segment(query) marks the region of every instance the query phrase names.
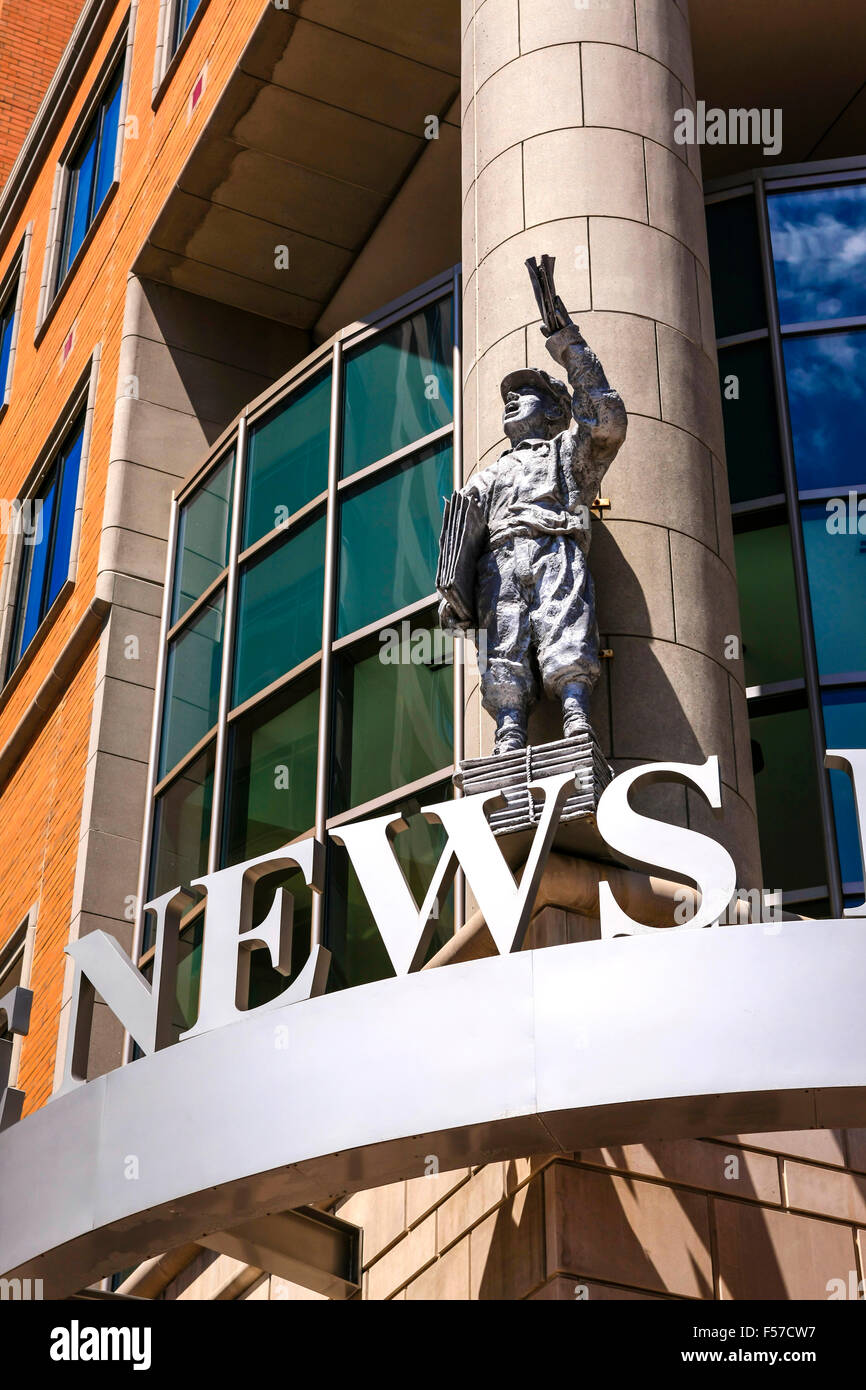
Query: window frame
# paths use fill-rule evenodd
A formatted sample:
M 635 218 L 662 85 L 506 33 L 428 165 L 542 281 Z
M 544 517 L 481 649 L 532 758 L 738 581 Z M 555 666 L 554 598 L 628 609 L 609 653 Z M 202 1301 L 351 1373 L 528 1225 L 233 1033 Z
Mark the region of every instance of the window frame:
M 136 7 L 132 6 L 122 22 L 58 160 L 47 235 L 35 339 L 39 343 L 48 324 L 85 257 L 88 249 L 113 200 L 121 177 L 136 13 Z M 111 179 L 98 208 L 94 207 L 79 247 L 62 271 L 72 177 L 72 165 L 94 120 L 98 119 L 105 99 L 117 79 L 119 83 L 118 125 Z M 97 136 L 94 176 L 94 189 L 98 171 L 99 140 Z
M 771 359 L 777 431 L 781 452 L 783 492 L 775 496 L 731 505 L 734 527 L 761 524 L 757 519 L 781 507 L 786 513 L 792 552 L 804 667 L 802 682 L 785 681 L 746 689 L 749 717 L 769 712 L 775 700 L 797 690 L 809 715 L 812 738 L 811 754 L 817 779 L 821 825 L 827 871 L 827 884 L 783 894 L 785 906 L 829 897 L 833 917 L 842 917 L 845 895 L 852 885 L 842 884 L 830 773 L 824 766 L 824 752 L 827 746 L 822 697 L 828 689 L 862 684 L 865 673 L 857 671 L 820 676 L 802 516 L 803 505 L 866 488 L 844 486 L 800 489 L 796 464 L 784 349 L 786 341 L 818 334 L 822 336 L 866 329 L 866 316 L 781 324 L 767 200 L 777 193 L 811 191 L 854 184 L 866 184 L 866 157 L 860 157 L 754 170 L 707 183 L 705 190 L 705 206 L 748 195 L 753 198 L 760 247 L 767 327 L 716 339 L 717 350 L 760 340 L 767 341 Z
M 225 852 L 230 783 L 230 742 L 235 724 L 288 689 L 310 680 L 320 687 L 315 823 L 310 831 L 324 842 L 330 818 L 334 659 L 349 656 L 351 646 L 364 642 L 375 629 L 417 617 L 428 627 L 437 603 L 435 591 L 366 627 L 336 639 L 336 583 L 339 555 L 339 509 L 346 494 L 362 489 L 399 468 L 400 462 L 446 441 L 451 443 L 454 486 L 462 484 L 460 392 L 460 266 L 429 280 L 365 319 L 341 330 L 250 403 L 214 443 L 206 457 L 182 485 L 173 504 L 167 552 L 153 729 L 133 954 L 140 962 L 146 958 L 143 910 L 152 873 L 156 802 L 207 748 L 216 746 L 208 873 L 220 868 Z M 340 477 L 343 391 L 343 353 L 446 297 L 452 304 L 452 356 L 447 360 L 455 382 L 455 401 L 452 421 L 345 479 Z M 241 570 L 268 554 L 313 521 L 321 513 L 327 522 L 322 648 L 241 703 L 233 704 L 232 683 Z M 325 491 L 310 499 L 285 521 L 244 549 L 242 535 L 247 475 L 249 431 L 329 367 L 331 375 L 328 482 Z M 175 767 L 167 768 L 159 781 L 160 749 L 156 731 L 162 728 L 168 646 L 224 585 L 227 594 L 219 722 Z M 236 456 L 228 564 L 176 623 L 171 622 L 180 510 L 219 467 L 233 447 Z M 434 768 L 408 786 L 389 790 L 382 801 L 413 792 L 418 796 L 450 774 L 463 752 L 463 663 L 453 660 L 453 761 L 445 768 Z M 314 894 L 313 941 L 320 941 L 324 925 L 319 896 Z M 204 905 L 198 902 L 185 913 L 180 926 L 186 927 Z M 358 806 L 341 819 L 357 819 L 370 808 Z M 457 926 L 461 925 L 465 905 L 460 887 Z
M 19 526 L 10 526 L 0 584 L 0 708 L 5 702 L 38 651 L 75 586 L 79 558 L 84 495 L 87 477 L 101 348 L 97 346 L 19 492 L 17 500 L 21 504 L 35 499 L 47 481 L 59 455 L 79 418 L 83 417 L 81 452 L 78 470 L 69 559 L 65 579 L 53 601 L 42 616 L 30 641 L 14 665 L 10 665 L 12 642 L 16 627 L 24 549 L 24 538 Z
M 15 361 L 20 328 L 24 290 L 34 223 L 29 222 L 21 242 L 0 282 L 0 324 L 6 315 L 7 309 L 11 308 L 11 331 L 8 362 L 5 382 L 0 382 L 0 420 L 2 420 L 11 398 Z
M 38 903 L 34 903 L 0 949 L 0 980 L 20 958 L 22 963 L 19 987 L 30 988 L 38 911 Z M 23 1040 L 22 1035 L 14 1034 L 12 1038 L 12 1055 L 8 1083 L 9 1088 L 14 1088 L 17 1084 Z M 5 991 L 0 983 L 0 998 L 4 995 Z
M 209 0 L 200 0 L 195 12 L 181 35 L 177 34 L 178 22 L 182 0 L 160 0 L 152 88 L 151 109 L 156 110 L 161 102 L 192 41 L 194 35 L 209 4 Z

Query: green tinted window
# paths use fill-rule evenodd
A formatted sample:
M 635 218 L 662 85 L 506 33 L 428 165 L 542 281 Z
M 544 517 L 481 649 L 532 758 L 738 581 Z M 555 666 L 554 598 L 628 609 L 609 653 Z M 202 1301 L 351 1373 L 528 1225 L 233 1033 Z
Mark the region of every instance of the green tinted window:
M 204 917 L 200 915 L 191 924 L 179 933 L 179 942 L 176 987 L 177 1010 L 176 1021 L 182 1031 L 191 1028 L 195 1023 L 198 1013 Z
M 345 370 L 342 476 L 346 477 L 450 423 L 453 416 L 452 329 L 452 301 L 448 297 L 389 328 L 346 357 Z
M 866 551 L 863 538 L 857 531 L 858 520 L 856 496 L 852 507 L 847 495 L 835 502 L 807 504 L 802 507 L 803 530 L 819 671 L 822 676 L 866 670 Z
M 277 849 L 310 829 L 314 824 L 319 705 L 319 686 L 300 696 L 294 689 L 233 724 L 227 827 L 226 863 L 236 863 Z
M 333 955 L 329 985 L 331 989 L 353 986 L 394 975 L 393 969 L 365 897 L 344 848 L 333 845 L 327 904 L 327 942 Z M 405 816 L 409 827 L 394 837 L 393 848 L 419 908 L 445 845 L 446 836 L 440 824 L 428 824 L 420 814 Z M 439 908 L 436 930 L 427 955 L 427 960 L 447 942 L 454 930 L 453 891 L 449 892 Z M 422 805 L 430 805 L 449 799 L 454 790 L 446 783 L 425 794 Z
M 208 849 L 213 788 L 214 748 L 212 744 L 209 749 L 178 777 L 157 799 L 155 808 L 154 847 L 150 891 L 150 897 L 156 897 L 178 886 L 184 887 L 207 871 Z
M 751 736 L 759 746 L 764 768 L 755 777 L 758 817 L 764 884 L 768 890 L 783 888 L 790 891 L 821 886 L 827 882 L 809 716 L 804 708 L 755 717 L 750 720 Z
M 766 327 L 766 322 L 760 249 L 753 196 L 749 195 L 710 204 L 706 209 L 714 314 L 717 337 L 722 338 Z
M 178 763 L 216 724 L 218 712 L 223 632 L 224 590 L 221 590 L 169 646 L 166 672 L 165 701 L 160 756 L 160 778 Z
M 735 548 L 741 619 L 746 686 L 764 685 L 802 677 L 803 668 L 793 565 L 788 525 L 776 525 L 735 535 Z
M 438 544 L 444 500 L 453 491 L 453 453 L 449 443 L 422 452 L 383 478 L 378 478 L 360 491 L 344 497 L 341 510 L 341 538 L 337 637 L 346 635 L 434 592 Z
M 402 645 L 398 651 L 383 646 L 354 663 L 347 654 L 339 659 L 336 701 L 335 814 L 453 764 L 453 669 L 442 661 L 442 647 L 436 648 L 429 632 L 426 641 Z
M 172 614 L 172 622 L 177 622 L 190 606 L 209 586 L 226 566 L 228 554 L 234 457 L 233 451 L 217 470 L 180 509 Z
M 268 533 L 327 488 L 328 472 L 331 377 L 328 371 L 250 430 L 249 438 L 244 523 L 244 548 Z
M 866 690 L 860 688 L 823 692 L 823 711 L 827 749 L 866 749 Z M 850 777 L 843 772 L 831 770 L 830 779 L 833 800 L 837 842 L 843 883 L 862 883 L 863 876 L 856 812 Z
M 769 349 L 766 340 L 722 349 L 718 353 L 730 498 L 735 503 L 781 494 L 784 489 Z
M 239 587 L 234 686 L 234 705 L 241 704 L 320 649 L 322 632 L 325 520 L 321 517 L 287 539 L 242 571 Z

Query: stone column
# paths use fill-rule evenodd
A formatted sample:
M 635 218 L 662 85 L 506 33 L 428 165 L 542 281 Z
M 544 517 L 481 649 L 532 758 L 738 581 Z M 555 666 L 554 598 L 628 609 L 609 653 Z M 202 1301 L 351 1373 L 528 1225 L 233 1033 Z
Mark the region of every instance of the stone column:
M 735 858 L 742 888 L 761 884 L 735 578 L 698 149 L 674 143 L 675 111 L 694 102 L 692 55 L 684 0 L 463 0 L 462 27 L 465 470 L 490 463 L 503 448 L 499 381 L 506 371 L 525 364 L 550 367 L 524 262 L 529 255 L 555 254 L 558 291 L 624 399 L 629 415 L 629 437 L 602 485 L 611 507 L 595 525 L 591 561 L 597 589 L 602 647 L 612 649 L 594 697 L 593 724 L 616 770 L 659 759 L 697 763 L 717 753 L 723 776 L 723 814 L 719 820 L 699 794 L 673 785 L 654 789 L 639 807 L 722 838 Z M 467 754 L 490 752 L 493 732 L 471 680 L 467 682 Z

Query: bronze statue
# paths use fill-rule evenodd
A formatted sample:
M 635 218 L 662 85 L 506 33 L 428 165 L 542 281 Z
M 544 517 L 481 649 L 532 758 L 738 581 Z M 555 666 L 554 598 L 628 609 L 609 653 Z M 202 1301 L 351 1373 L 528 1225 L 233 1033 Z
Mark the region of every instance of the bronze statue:
M 481 675 L 482 704 L 496 720 L 495 752 L 500 754 L 526 748 L 528 713 L 538 697 L 538 686 L 562 703 L 565 739 L 589 729 L 589 700 L 599 672 L 597 628 L 593 585 L 587 562 L 591 536 L 591 508 L 603 476 L 626 436 L 627 418 L 623 403 L 554 290 L 552 258 L 543 257 L 541 265 L 527 261 L 542 316 L 542 330 L 550 356 L 565 369 L 570 386 L 538 368 L 514 370 L 502 381 L 503 428 L 511 444 L 492 465 L 475 475 L 447 504 L 437 578 L 442 626 L 486 630 L 487 664 Z

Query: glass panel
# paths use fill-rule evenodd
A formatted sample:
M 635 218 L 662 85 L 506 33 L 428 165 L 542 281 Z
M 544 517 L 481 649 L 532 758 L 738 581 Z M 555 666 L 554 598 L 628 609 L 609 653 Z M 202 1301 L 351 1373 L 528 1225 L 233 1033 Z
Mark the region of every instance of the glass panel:
M 453 758 L 453 666 L 442 662 L 443 639 L 435 643 L 430 629 L 420 627 L 393 651 L 386 643 L 354 663 L 347 655 L 339 659 L 336 703 L 334 815 L 452 764 Z
M 91 213 L 91 221 L 99 210 L 114 179 L 121 96 L 121 79 L 119 71 L 110 88 L 106 93 L 102 103 L 103 113 L 99 141 L 99 149 L 95 188 Z
M 164 776 L 183 757 L 216 725 L 218 712 L 223 631 L 224 593 L 223 589 L 169 646 L 166 674 L 165 707 L 160 752 L 160 777 Z
M 784 324 L 866 315 L 866 184 L 843 187 L 829 187 L 770 195 L 768 205 L 780 321 Z
M 178 5 L 173 46 L 173 51 L 178 46 L 199 6 L 202 0 L 178 0 Z
M 321 647 L 323 602 L 325 519 L 321 517 L 268 552 L 266 556 L 243 570 L 240 577 L 235 662 L 234 705 L 240 704 L 318 651 Z
M 394 972 L 374 919 L 345 850 L 332 843 L 332 862 L 328 885 L 327 912 L 327 944 L 333 954 L 329 984 L 331 991 L 393 976 Z M 393 848 L 419 908 L 445 845 L 446 836 L 440 824 L 428 824 L 420 814 L 408 815 L 403 811 L 409 827 L 394 837 Z M 435 934 L 427 954 L 428 960 L 449 940 L 454 929 L 452 889 L 440 906 Z M 423 804 L 429 805 L 449 799 L 454 790 L 446 782 L 425 794 Z
M 328 371 L 267 419 L 250 430 L 243 546 L 248 546 L 273 529 L 327 488 L 331 391 L 331 375 Z
M 452 342 L 452 302 L 449 296 L 388 329 L 346 357 L 342 476 L 346 477 L 450 423 L 453 417 Z
M 781 494 L 784 489 L 769 349 L 765 340 L 722 349 L 718 354 L 725 434 L 728 477 L 731 502 L 736 503 Z
M 176 997 L 177 1001 L 176 1022 L 181 1032 L 191 1028 L 196 1020 L 198 1012 L 202 947 L 204 928 L 204 917 L 200 914 L 194 922 L 180 932 L 176 981 Z
M 216 471 L 180 510 L 172 614 L 172 623 L 177 622 L 190 606 L 215 580 L 227 564 L 228 555 L 235 454 L 233 450 Z
M 228 798 L 226 863 L 237 863 L 274 850 L 308 831 L 315 824 L 316 772 L 319 709 L 319 685 L 301 695 L 294 687 L 239 721 L 233 726 Z
M 214 749 L 212 745 L 157 798 L 155 807 L 154 842 L 149 898 L 155 898 L 177 886 L 187 887 L 191 881 L 207 871 L 207 863 L 213 789 Z
M 58 505 L 54 522 L 54 535 L 52 547 L 51 571 L 44 605 L 46 613 L 69 577 L 70 559 L 83 437 L 83 421 L 58 466 L 62 468 L 62 473 Z
M 444 501 L 453 491 L 453 459 L 451 443 L 444 443 L 408 460 L 384 478 L 376 478 L 367 487 L 343 500 L 341 511 L 341 535 L 337 637 L 344 636 L 434 592 L 439 538 Z
M 866 690 L 862 689 L 824 691 L 822 697 L 826 748 L 831 749 L 866 748 Z M 843 884 L 861 883 L 864 877 L 858 834 L 857 819 L 851 782 L 846 773 L 830 770 L 830 779 L 836 826 L 836 836 Z
M 37 501 L 39 519 L 32 536 L 24 535 L 21 577 L 19 583 L 18 608 L 16 623 L 19 633 L 16 638 L 13 649 L 16 661 L 24 653 L 33 638 L 46 611 L 43 605 L 46 572 L 50 550 L 56 492 L 57 472 L 53 469 L 48 486 Z
M 855 493 L 846 498 L 802 505 L 801 512 L 819 671 L 822 676 L 866 670 L 866 536 L 858 534 L 859 506 L 866 512 L 866 500 L 858 501 Z
M 766 319 L 759 238 L 753 197 L 749 195 L 709 204 L 706 213 L 716 335 L 721 338 L 755 330 L 766 326 Z
M 0 999 L 4 998 L 11 990 L 20 985 L 22 980 L 24 952 L 22 947 L 17 952 L 13 960 L 4 968 L 0 970 Z M 13 1035 L 10 1029 L 0 1027 L 0 1041 L 12 1041 Z
M 735 534 L 735 549 L 742 629 L 746 686 L 763 685 L 801 677 L 803 673 L 802 651 L 789 531 L 787 525 L 777 525 Z
M 755 781 L 764 885 L 768 890 L 781 889 L 791 891 L 819 886 L 827 882 L 809 717 L 805 708 L 754 717 L 750 720 L 751 738 L 758 743 L 764 764 Z
M 787 388 L 799 489 L 805 490 L 863 485 L 866 481 L 866 462 L 863 451 L 863 440 L 866 433 L 866 332 L 834 333 L 783 340 Z
M 97 125 L 95 120 L 86 134 L 81 150 L 69 167 L 63 254 L 61 258 L 58 282 L 62 281 L 83 241 L 91 219 L 90 208 L 96 159 Z
M 0 407 L 3 403 L 9 377 L 14 317 L 14 294 L 7 303 L 0 318 Z

